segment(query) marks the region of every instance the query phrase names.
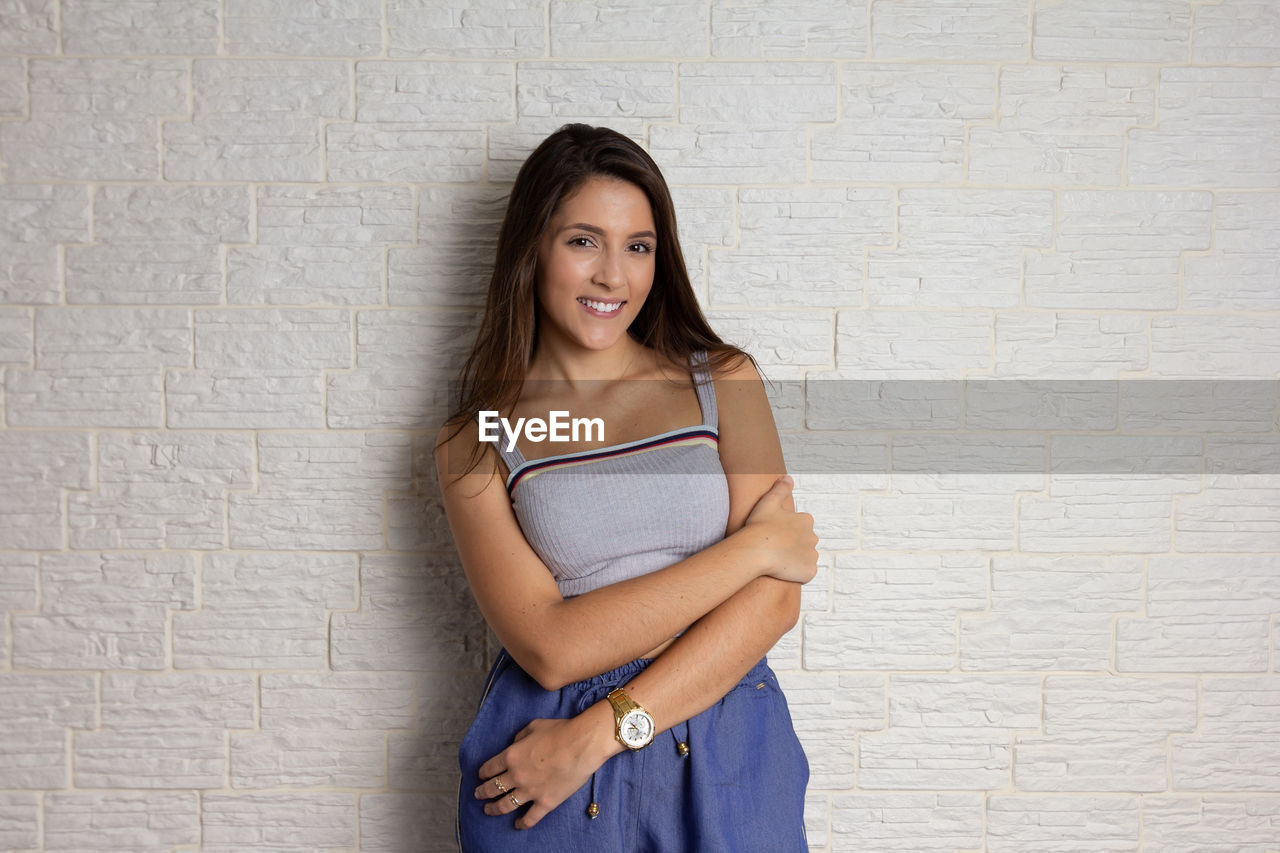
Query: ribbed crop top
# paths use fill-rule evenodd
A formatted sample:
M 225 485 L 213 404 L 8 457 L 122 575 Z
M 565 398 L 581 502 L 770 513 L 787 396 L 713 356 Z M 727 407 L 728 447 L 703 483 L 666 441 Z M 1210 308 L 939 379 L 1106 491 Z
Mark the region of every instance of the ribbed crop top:
M 724 537 L 729 511 L 728 485 L 718 452 L 718 412 L 706 351 L 695 352 L 689 362 L 703 419 L 701 424 L 678 428 L 651 437 L 595 449 L 526 460 L 517 446 L 508 452 L 505 440 L 496 445 L 509 471 L 506 485 L 516 516 L 529 544 L 553 573 L 562 595 L 568 597 L 663 568 L 706 548 Z

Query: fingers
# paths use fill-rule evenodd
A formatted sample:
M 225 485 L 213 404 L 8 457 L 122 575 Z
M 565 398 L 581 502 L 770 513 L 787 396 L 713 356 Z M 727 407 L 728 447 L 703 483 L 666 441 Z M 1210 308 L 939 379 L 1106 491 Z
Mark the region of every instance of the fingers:
M 526 830 L 531 828 L 539 822 L 551 809 L 544 807 L 542 804 L 535 802 L 523 816 L 515 820 L 515 828 L 521 830 Z
M 509 814 L 529 803 L 517 788 L 506 794 L 485 804 L 483 809 L 486 814 L 492 816 L 499 816 Z
M 503 773 L 499 773 L 484 782 L 475 789 L 474 796 L 478 799 L 492 799 L 500 796 L 504 796 L 516 787 L 510 778 Z

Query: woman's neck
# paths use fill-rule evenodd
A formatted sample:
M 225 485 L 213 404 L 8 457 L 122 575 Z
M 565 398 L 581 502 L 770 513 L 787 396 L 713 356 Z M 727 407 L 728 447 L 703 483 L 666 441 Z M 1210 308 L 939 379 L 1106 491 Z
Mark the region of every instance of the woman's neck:
M 533 357 L 526 379 L 535 381 L 548 380 L 564 383 L 576 390 L 585 385 L 620 380 L 646 372 L 648 368 L 647 349 L 625 334 L 615 345 L 605 350 L 592 350 L 573 345 L 540 344 Z

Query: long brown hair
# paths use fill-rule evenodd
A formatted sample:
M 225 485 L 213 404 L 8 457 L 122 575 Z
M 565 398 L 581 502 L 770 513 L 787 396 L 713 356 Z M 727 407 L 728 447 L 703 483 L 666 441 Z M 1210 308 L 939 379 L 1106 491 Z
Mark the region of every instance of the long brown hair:
M 640 188 L 648 198 L 657 232 L 654 281 L 643 307 L 627 331 L 633 339 L 676 363 L 686 364 L 692 352 L 706 349 L 713 370 L 739 358 L 754 359 L 742 350 L 723 341 L 707 323 L 692 287 L 678 239 L 675 209 L 667 185 L 656 163 L 637 143 L 610 128 L 568 123 L 542 141 L 523 163 L 512 188 L 498 238 L 495 260 L 482 321 L 472 349 L 458 376 L 456 402 L 446 423 L 456 423 L 455 436 L 479 408 L 505 411 L 517 401 L 535 350 L 537 339 L 535 286 L 539 245 L 560 203 L 593 176 L 622 179 Z M 467 469 L 471 470 L 478 461 L 483 445 L 478 444 Z

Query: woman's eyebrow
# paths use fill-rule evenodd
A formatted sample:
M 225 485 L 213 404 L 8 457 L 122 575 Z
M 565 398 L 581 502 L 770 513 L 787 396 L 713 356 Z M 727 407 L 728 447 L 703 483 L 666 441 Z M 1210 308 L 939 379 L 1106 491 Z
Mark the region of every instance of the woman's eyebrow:
M 596 226 L 585 223 L 575 223 L 564 227 L 559 231 L 572 230 L 584 230 L 602 236 L 606 234 L 603 230 Z M 643 237 L 647 237 L 656 239 L 656 235 L 653 231 L 645 230 L 628 235 L 628 239 Z

